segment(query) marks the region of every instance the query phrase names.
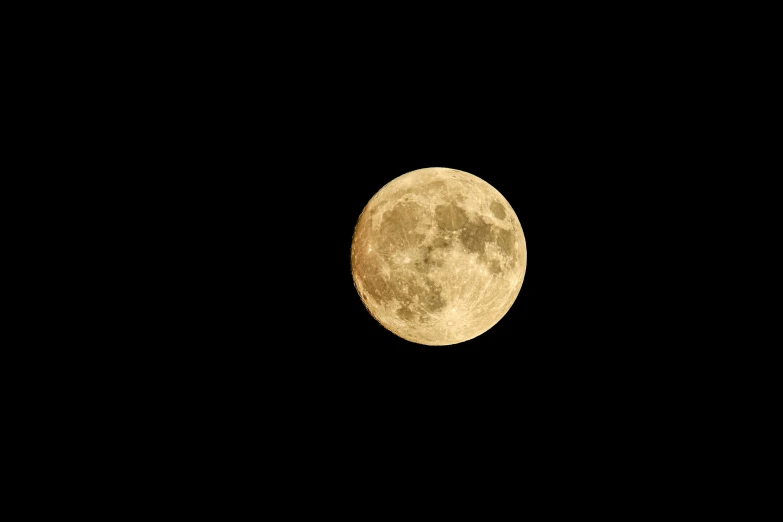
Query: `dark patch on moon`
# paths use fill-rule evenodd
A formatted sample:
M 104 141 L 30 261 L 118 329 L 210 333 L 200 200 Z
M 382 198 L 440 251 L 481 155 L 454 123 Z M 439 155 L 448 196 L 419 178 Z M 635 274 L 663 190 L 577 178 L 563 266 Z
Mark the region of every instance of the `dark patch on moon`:
M 468 221 L 467 215 L 465 211 L 453 202 L 447 205 L 438 205 L 435 209 L 435 219 L 438 226 L 442 229 L 452 231 L 460 230 Z
M 468 252 L 483 254 L 485 250 L 485 244 L 491 240 L 493 226 L 486 223 L 482 220 L 470 221 L 460 230 L 460 238 L 464 246 Z
M 512 255 L 514 248 L 514 240 L 512 231 L 499 228 L 497 230 L 497 243 L 500 250 L 505 254 L 513 258 L 514 256 Z
M 472 218 L 465 222 L 458 233 L 459 239 L 467 252 L 478 254 L 480 262 L 484 263 L 494 276 L 505 271 L 504 264 L 495 259 L 489 259 L 486 250 L 486 244 L 495 242 L 502 255 L 508 256 L 512 266 L 517 262 L 514 253 L 514 237 L 513 232 L 493 225 L 485 221 L 479 216 L 471 216 Z
M 443 261 L 437 254 L 437 248 L 430 246 L 425 246 L 422 251 L 422 259 L 420 263 L 416 263 L 416 268 L 420 271 L 424 272 L 428 271 L 431 267 L 435 266 L 439 267 L 443 265 Z
M 389 211 L 384 212 L 380 228 L 380 237 L 381 241 L 380 248 L 383 250 L 393 250 L 397 248 L 420 244 L 424 238 L 424 235 L 416 232 L 416 228 L 424 213 L 424 209 L 417 203 L 410 201 L 405 201 L 398 204 Z
M 439 249 L 444 249 L 450 247 L 452 243 L 448 239 L 443 236 L 436 236 L 433 240 L 432 245 L 431 243 L 432 248 Z
M 501 220 L 505 219 L 506 215 L 505 209 L 501 204 L 496 201 L 493 201 L 490 206 L 490 211 L 494 214 L 496 218 Z

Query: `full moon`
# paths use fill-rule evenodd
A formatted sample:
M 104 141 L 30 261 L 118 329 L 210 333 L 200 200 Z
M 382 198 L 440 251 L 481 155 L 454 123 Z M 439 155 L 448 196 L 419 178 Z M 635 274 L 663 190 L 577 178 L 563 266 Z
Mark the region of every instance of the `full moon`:
M 520 292 L 526 268 L 527 256 L 525 238 L 516 214 L 509 203 L 495 188 L 475 175 L 449 168 L 426 168 L 409 172 L 394 179 L 380 189 L 365 206 L 355 227 L 351 249 L 351 265 L 354 284 L 369 313 L 384 327 L 403 339 L 423 345 L 452 345 L 473 339 L 493 327 L 509 310 Z

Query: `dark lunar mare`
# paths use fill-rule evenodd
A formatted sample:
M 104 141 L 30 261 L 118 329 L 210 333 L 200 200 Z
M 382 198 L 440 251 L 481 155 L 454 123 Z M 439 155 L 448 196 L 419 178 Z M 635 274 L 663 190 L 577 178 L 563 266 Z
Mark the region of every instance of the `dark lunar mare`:
M 478 254 L 480 262 L 484 263 L 492 275 L 502 274 L 507 268 L 497 259 L 488 259 L 486 249 L 486 244 L 495 243 L 502 254 L 507 257 L 509 266 L 515 265 L 513 233 L 486 221 L 479 215 L 471 215 L 456 201 L 464 198 L 457 197 L 455 201 L 434 207 L 434 221 L 440 232 L 432 239 L 425 241 L 426 234 L 416 231 L 417 226 L 425 217 L 426 209 L 417 203 L 404 199 L 383 214 L 376 249 L 376 255 L 368 256 L 359 273 L 365 289 L 377 302 L 384 303 L 395 300 L 400 304 L 395 314 L 406 321 L 418 317 L 419 322 L 426 322 L 429 313 L 438 312 L 446 307 L 441 287 L 429 276 L 433 268 L 442 266 L 443 262 L 439 254 L 451 248 L 455 241 L 459 241 L 468 252 Z M 421 257 L 408 266 L 401 266 L 390 257 L 395 251 L 413 249 L 419 252 Z M 504 219 L 507 215 L 502 205 L 494 201 L 489 208 L 498 219 Z M 433 184 L 416 189 L 419 193 L 440 189 L 441 185 Z M 394 275 L 387 280 L 383 275 L 383 258 Z

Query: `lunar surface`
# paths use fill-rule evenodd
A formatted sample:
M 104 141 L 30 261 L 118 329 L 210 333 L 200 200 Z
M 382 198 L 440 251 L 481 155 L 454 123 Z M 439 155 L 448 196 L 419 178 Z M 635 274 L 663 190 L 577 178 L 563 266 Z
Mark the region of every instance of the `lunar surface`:
M 368 311 L 384 327 L 403 339 L 425 345 L 451 345 L 473 339 L 490 329 L 507 313 L 520 292 L 526 268 L 526 244 L 521 226 L 511 205 L 495 188 L 476 176 L 462 171 L 444 168 L 425 168 L 406 173 L 386 184 L 371 198 L 359 217 L 352 240 L 351 261 L 354 284 Z

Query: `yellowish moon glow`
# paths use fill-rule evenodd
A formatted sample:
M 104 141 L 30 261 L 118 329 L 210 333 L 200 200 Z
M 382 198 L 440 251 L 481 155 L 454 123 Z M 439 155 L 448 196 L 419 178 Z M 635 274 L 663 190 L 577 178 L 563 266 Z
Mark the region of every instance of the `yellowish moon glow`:
M 452 345 L 475 338 L 493 327 L 509 310 L 520 292 L 526 268 L 527 256 L 525 238 L 516 214 L 506 199 L 490 184 L 467 172 L 445 168 L 425 168 L 403 174 L 382 187 L 370 200 L 359 217 L 352 240 L 351 261 L 354 285 L 370 314 L 384 327 L 403 339 L 425 345 Z

